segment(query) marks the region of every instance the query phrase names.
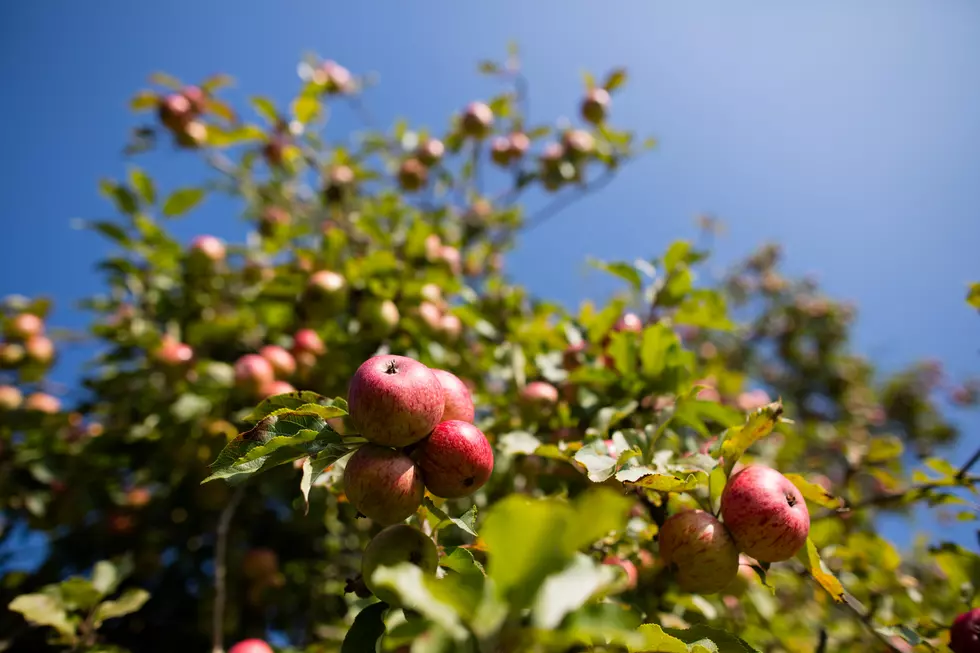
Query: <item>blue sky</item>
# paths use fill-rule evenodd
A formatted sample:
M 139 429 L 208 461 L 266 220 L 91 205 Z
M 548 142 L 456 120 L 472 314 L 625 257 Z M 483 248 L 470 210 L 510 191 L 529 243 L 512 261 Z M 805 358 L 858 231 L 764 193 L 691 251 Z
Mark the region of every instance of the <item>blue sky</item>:
M 614 121 L 660 139 L 660 148 L 623 172 L 618 181 L 527 236 L 508 262 L 512 274 L 538 294 L 571 303 L 610 292 L 610 282 L 582 266 L 586 256 L 625 260 L 657 254 L 674 238 L 692 236 L 694 215 L 707 211 L 727 221 L 729 233 L 719 244 L 719 262 L 731 261 L 769 238 L 785 245 L 789 271 L 815 274 L 832 294 L 859 306 L 858 346 L 888 369 L 925 356 L 939 358 L 955 376 L 978 373 L 976 319 L 963 302 L 967 282 L 980 278 L 974 257 L 980 238 L 980 93 L 976 65 L 980 58 L 980 4 L 966 0 L 830 0 L 820 3 L 750 2 L 616 2 L 500 1 L 492 3 L 299 1 L 21 2 L 0 4 L 1 141 L 7 147 L 0 184 L 5 253 L 0 264 L 0 293 L 49 294 L 60 300 L 55 321 L 72 327 L 84 324 L 70 302 L 100 289 L 92 264 L 103 252 L 101 240 L 69 228 L 71 218 L 108 216 L 108 207 L 97 194 L 98 178 L 125 174 L 122 143 L 134 121 L 126 101 L 153 70 L 165 70 L 190 81 L 224 70 L 239 80 L 227 96 L 240 103 L 248 94 L 263 93 L 284 103 L 297 88 L 296 63 L 307 50 L 337 60 L 357 72 L 378 72 L 381 83 L 366 100 L 384 124 L 404 115 L 415 124 L 437 126 L 469 100 L 494 94 L 498 87 L 474 73 L 477 59 L 501 56 L 510 38 L 521 45 L 535 121 L 574 115 L 584 69 L 599 74 L 625 63 L 631 83 L 614 101 Z M 165 189 L 196 179 L 184 155 L 165 151 L 143 160 Z M 235 219 L 214 202 L 178 226 L 184 236 L 203 231 L 233 237 Z M 957 414 L 968 434 L 953 458 L 963 459 L 976 442 L 980 419 Z M 55 378 L 69 383 L 84 351 L 67 353 Z M 888 534 L 907 542 L 907 525 L 889 519 Z M 330 131 L 341 133 L 355 123 L 340 110 Z M 973 547 L 973 529 L 961 527 L 954 538 Z

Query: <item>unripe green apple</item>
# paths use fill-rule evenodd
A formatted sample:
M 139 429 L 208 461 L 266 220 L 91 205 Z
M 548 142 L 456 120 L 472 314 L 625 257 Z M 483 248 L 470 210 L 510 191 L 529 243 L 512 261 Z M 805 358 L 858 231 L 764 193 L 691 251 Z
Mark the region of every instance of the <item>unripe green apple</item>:
M 389 299 L 370 298 L 361 302 L 358 311 L 358 316 L 366 332 L 372 335 L 383 337 L 389 335 L 394 332 L 400 322 L 400 313 L 395 303 Z
M 362 578 L 365 584 L 378 599 L 392 605 L 398 605 L 397 596 L 388 590 L 380 588 L 373 582 L 373 574 L 380 567 L 389 567 L 404 563 L 410 563 L 419 567 L 425 575 L 434 576 L 439 562 L 438 551 L 433 541 L 417 528 L 403 524 L 397 524 L 384 529 L 370 541 L 364 551 L 361 569 Z
M 606 118 L 611 101 L 608 91 L 602 88 L 593 88 L 587 92 L 581 106 L 581 113 L 583 118 L 587 121 L 594 124 L 602 123 Z
M 428 172 L 426 167 L 421 161 L 416 158 L 408 158 L 402 162 L 398 172 L 398 181 L 401 188 L 404 192 L 415 192 L 419 190 L 426 184 Z

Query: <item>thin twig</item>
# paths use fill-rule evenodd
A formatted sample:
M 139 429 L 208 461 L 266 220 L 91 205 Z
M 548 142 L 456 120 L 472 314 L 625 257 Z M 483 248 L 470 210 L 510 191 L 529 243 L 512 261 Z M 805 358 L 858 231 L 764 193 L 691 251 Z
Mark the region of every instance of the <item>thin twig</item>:
M 212 653 L 223 653 L 223 634 L 224 614 L 226 603 L 227 542 L 231 522 L 238 505 L 243 497 L 246 485 L 242 484 L 237 488 L 219 518 L 216 536 L 215 565 L 214 578 L 215 595 L 212 619 Z
M 875 496 L 846 506 L 846 508 L 829 512 L 817 517 L 817 520 L 870 507 L 888 505 L 894 503 L 902 503 L 909 500 L 916 500 L 926 493 L 936 489 L 947 488 L 968 487 L 980 483 L 980 476 L 957 476 L 958 480 L 962 482 L 958 486 L 943 482 L 932 482 L 912 486 L 901 492 L 892 493 Z
M 874 626 L 871 613 L 865 610 L 859 601 L 849 593 L 845 593 L 843 604 L 869 631 L 892 651 L 902 653 L 902 649 L 892 642 L 890 638 L 877 630 Z
M 956 475 L 956 478 L 961 480 L 965 478 L 970 469 L 980 460 L 980 447 L 977 450 L 958 471 Z

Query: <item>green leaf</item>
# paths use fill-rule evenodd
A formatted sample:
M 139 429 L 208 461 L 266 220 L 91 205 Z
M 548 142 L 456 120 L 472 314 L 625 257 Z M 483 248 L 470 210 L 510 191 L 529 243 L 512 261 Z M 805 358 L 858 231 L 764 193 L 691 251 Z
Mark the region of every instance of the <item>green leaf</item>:
M 695 625 L 688 629 L 666 628 L 664 632 L 690 645 L 700 644 L 710 651 L 716 651 L 720 653 L 758 653 L 758 651 L 743 640 L 735 635 L 724 630 L 703 625 Z
M 303 466 L 303 473 L 300 486 L 304 502 L 304 514 L 308 514 L 309 508 L 309 492 L 315 482 L 329 467 L 354 450 L 354 446 L 330 444 L 325 449 L 306 459 Z
M 156 200 L 156 192 L 154 184 L 151 178 L 141 169 L 137 167 L 133 167 L 129 169 L 130 184 L 132 185 L 147 204 L 152 205 Z
M 842 508 L 844 504 L 843 500 L 834 496 L 818 484 L 807 481 L 804 477 L 798 474 L 789 473 L 783 475 L 794 484 L 807 501 L 825 508 L 838 509 Z
M 152 83 L 177 91 L 181 90 L 183 86 L 182 82 L 170 74 L 158 71 L 151 74 L 149 78 Z
M 55 597 L 48 594 L 39 594 L 25 594 L 17 597 L 7 606 L 10 610 L 22 614 L 25 619 L 34 625 L 51 627 L 58 631 L 61 635 L 73 642 L 75 641 L 75 626 L 70 619 L 62 603 Z
M 375 570 L 371 580 L 376 586 L 389 589 L 397 595 L 402 605 L 418 612 L 446 631 L 457 641 L 464 641 L 467 636 L 467 631 L 454 607 L 442 601 L 432 592 L 431 587 L 437 580 L 424 574 L 419 567 L 410 563 L 399 563 L 398 565 L 387 567 L 382 566 Z
M 84 223 L 84 227 L 89 228 L 103 235 L 109 239 L 118 243 L 126 247 L 130 246 L 131 242 L 129 236 L 124 228 L 120 225 L 116 223 L 107 221 L 92 222 Z
M 218 73 L 210 76 L 201 83 L 200 86 L 205 92 L 210 93 L 231 85 L 234 81 L 233 77 L 227 74 L 222 73 Z
M 440 522 L 434 527 L 438 530 L 450 524 L 453 524 L 465 532 L 475 537 L 479 536 L 475 529 L 477 509 L 475 505 L 470 508 L 462 517 L 458 518 L 451 517 L 444 511 L 433 503 L 427 495 L 423 500 L 423 504 Z
M 102 596 L 106 596 L 114 591 L 125 575 L 128 570 L 109 561 L 100 561 L 95 564 L 93 571 L 91 583 Z
M 148 90 L 141 90 L 134 95 L 130 101 L 130 108 L 135 112 L 139 112 L 154 109 L 159 105 L 159 96 L 154 91 Z
M 128 215 L 134 215 L 138 210 L 138 202 L 134 193 L 128 188 L 109 180 L 102 180 L 100 183 L 100 189 L 103 195 L 111 199 L 121 213 Z
M 626 82 L 627 76 L 627 72 L 625 68 L 616 68 L 609 73 L 603 83 L 603 87 L 610 93 L 622 86 Z
M 633 266 L 623 262 L 616 262 L 608 263 L 594 259 L 589 259 L 588 263 L 594 268 L 605 271 L 618 277 L 628 282 L 634 291 L 639 292 L 642 288 L 642 278 L 639 271 Z
M 314 392 L 308 391 L 298 391 L 298 392 L 275 395 L 264 400 L 242 420 L 246 422 L 255 423 L 264 418 L 274 414 L 280 414 L 284 410 L 288 411 L 317 412 L 312 406 L 325 407 L 342 411 L 335 414 L 319 413 L 325 420 L 333 417 L 346 415 L 348 411 L 346 399 L 338 398 L 330 399 Z
M 107 620 L 124 616 L 136 612 L 142 608 L 142 607 L 150 597 L 149 592 L 138 588 L 134 588 L 126 591 L 117 599 L 103 602 L 96 609 L 94 613 L 94 620 L 96 627 Z
M 500 66 L 496 63 L 492 61 L 488 60 L 483 60 L 478 63 L 478 72 L 485 74 L 492 75 L 499 74 L 501 71 Z
M 592 482 L 599 483 L 604 482 L 615 474 L 617 467 L 617 459 L 599 450 L 597 445 L 595 443 L 582 447 L 574 456 L 574 460 L 582 465 L 586 468 L 588 477 Z
M 615 369 L 621 376 L 627 379 L 635 375 L 638 357 L 638 344 L 636 334 L 624 330 L 624 332 L 613 332 L 610 336 L 610 342 L 606 350 L 613 359 Z
M 276 124 L 279 119 L 277 110 L 273 101 L 266 97 L 256 96 L 251 98 L 251 103 L 258 113 L 264 118 L 272 124 Z
M 168 196 L 164 202 L 162 210 L 163 215 L 167 217 L 176 217 L 186 213 L 198 205 L 204 198 L 206 194 L 204 188 L 183 188 L 175 191 Z
M 710 491 L 709 495 L 712 511 L 716 513 L 720 508 L 720 499 L 727 482 L 726 474 L 722 466 L 716 466 L 709 474 L 709 478 L 708 482 Z
M 598 540 L 625 528 L 634 500 L 609 488 L 600 487 L 592 489 L 579 495 L 572 506 L 574 518 L 566 526 L 566 551 L 569 555 Z
M 189 393 L 185 393 L 180 396 L 170 408 L 170 412 L 178 423 L 185 423 L 194 419 L 202 417 L 210 413 L 212 409 L 212 405 L 211 401 L 202 396 Z
M 531 615 L 533 624 L 538 628 L 551 629 L 556 628 L 567 614 L 577 609 L 602 589 L 611 585 L 617 580 L 618 572 L 611 566 L 599 564 L 587 555 L 577 554 L 566 568 L 546 579 L 535 600 Z
M 359 612 L 344 639 L 341 648 L 341 653 L 362 653 L 376 650 L 377 644 L 385 632 L 384 615 L 389 608 L 388 604 L 382 602 L 369 605 Z
M 213 147 L 222 148 L 252 142 L 263 141 L 266 137 L 265 133 L 261 128 L 256 125 L 249 124 L 224 127 L 214 124 L 209 124 L 207 132 L 207 144 Z
M 808 538 L 805 546 L 797 554 L 797 559 L 802 563 L 813 579 L 831 595 L 836 602 L 844 602 L 845 592 L 841 583 L 825 566 L 814 543 Z
M 292 108 L 293 114 L 298 121 L 304 124 L 308 124 L 319 117 L 322 113 L 322 106 L 319 99 L 315 96 L 311 95 L 300 95 L 293 101 Z
M 482 565 L 477 561 L 470 550 L 458 547 L 452 549 L 450 553 L 440 559 L 440 566 L 453 571 L 464 576 L 477 576 L 486 577 L 486 572 Z
M 648 378 L 656 378 L 660 376 L 665 368 L 668 351 L 680 347 L 680 342 L 673 330 L 661 323 L 655 323 L 643 328 L 640 350 L 641 369 L 644 376 Z
M 656 624 L 643 624 L 638 629 L 638 633 L 642 635 L 644 640 L 642 647 L 632 648 L 630 650 L 645 653 L 688 653 L 689 649 L 683 641 L 666 633 L 662 627 Z
M 966 300 L 969 305 L 974 308 L 980 311 L 980 282 L 972 282 L 970 285 Z
M 87 611 L 97 604 L 103 595 L 100 592 L 88 579 L 77 577 L 71 577 L 60 583 L 58 587 L 65 609 L 72 610 Z
M 904 448 L 902 441 L 896 436 L 890 435 L 876 437 L 871 440 L 865 459 L 868 463 L 882 463 L 897 458 L 902 455 Z
M 621 470 L 615 478 L 625 484 L 663 492 L 687 492 L 692 491 L 707 483 L 708 475 L 703 472 L 697 472 L 685 475 L 659 473 L 648 467 L 634 467 Z
M 758 440 L 770 434 L 783 412 L 782 402 L 777 401 L 757 409 L 750 414 L 743 426 L 729 428 L 714 449 L 717 457 L 724 457 L 726 474 L 730 475 L 732 469 L 742 454 Z
M 587 330 L 588 340 L 592 342 L 601 342 L 606 334 L 609 332 L 621 316 L 626 304 L 624 300 L 620 299 L 615 299 L 610 302 L 608 306 L 590 320 L 588 324 L 584 324 Z
M 682 294 L 687 295 L 681 300 L 679 308 L 674 314 L 673 319 L 676 324 L 694 326 L 702 328 L 720 331 L 730 331 L 734 329 L 735 324 L 728 319 L 725 301 L 721 294 L 716 291 L 700 289 L 688 292 L 690 284 L 685 281 L 686 287 Z M 679 287 L 675 286 L 671 290 L 674 296 L 680 292 Z

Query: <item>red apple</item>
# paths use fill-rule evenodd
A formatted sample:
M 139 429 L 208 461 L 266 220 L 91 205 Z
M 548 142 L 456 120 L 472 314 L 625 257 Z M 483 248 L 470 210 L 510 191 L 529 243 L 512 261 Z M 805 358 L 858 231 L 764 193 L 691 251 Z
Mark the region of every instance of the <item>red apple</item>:
M 473 102 L 465 108 L 461 121 L 463 133 L 467 136 L 480 139 L 488 135 L 493 126 L 494 118 L 493 112 L 487 104 L 480 102 Z
M 425 485 L 432 494 L 444 498 L 459 498 L 471 495 L 484 485 L 490 477 L 494 463 L 493 450 L 483 433 L 470 423 L 459 420 L 442 421 L 433 431 L 431 435 L 420 443 L 414 454 L 422 473 Z
M 533 381 L 520 390 L 519 396 L 522 402 L 528 405 L 539 407 L 547 407 L 558 403 L 559 394 L 557 388 L 551 384 L 543 381 Z
M 778 471 L 761 465 L 748 465 L 730 478 L 722 495 L 721 510 L 724 522 L 741 551 L 762 562 L 776 562 L 786 560 L 794 556 L 805 543 L 809 532 L 810 520 L 805 501 L 798 489 Z
M 379 532 L 366 546 L 362 557 L 361 574 L 365 585 L 381 600 L 392 605 L 398 605 L 397 595 L 387 590 L 378 588 L 373 581 L 373 573 L 380 567 L 388 567 L 407 562 L 420 567 L 425 575 L 434 576 L 437 570 L 439 557 L 437 548 L 431 539 L 415 527 L 404 524 L 396 524 L 388 527 Z
M 722 523 L 709 513 L 702 510 L 688 510 L 674 515 L 667 519 L 660 530 L 659 539 L 660 554 L 665 564 L 674 569 L 678 584 L 684 591 L 703 594 L 718 593 L 733 581 L 738 571 L 739 553 L 734 541 Z
M 616 566 L 620 568 L 625 572 L 626 582 L 625 588 L 631 590 L 636 588 L 639 576 L 638 571 L 634 563 L 627 559 L 623 559 L 613 555 L 609 555 L 603 561 L 604 565 Z
M 419 316 L 425 325 L 431 330 L 436 331 L 440 329 L 442 325 L 442 321 L 443 313 L 437 305 L 428 301 L 424 301 L 419 304 L 418 311 Z
M 440 260 L 440 258 L 442 247 L 442 242 L 439 236 L 433 233 L 425 237 L 424 244 L 425 258 L 430 262 L 436 262 Z
M 189 363 L 193 358 L 193 350 L 189 345 L 180 342 L 170 336 L 164 336 L 161 340 L 159 347 L 154 353 L 155 359 L 162 364 L 169 367 L 175 367 Z
M 432 166 L 440 162 L 444 155 L 445 149 L 444 144 L 440 140 L 430 138 L 421 143 L 416 150 L 416 157 L 426 166 Z
M 415 158 L 409 158 L 402 162 L 398 172 L 398 181 L 402 190 L 406 192 L 415 192 L 419 190 L 426 184 L 428 173 L 426 166 L 419 160 Z
M 443 390 L 445 399 L 442 421 L 457 420 L 473 423 L 475 416 L 475 409 L 471 394 L 465 383 L 455 375 L 445 370 L 432 368 L 432 372 L 437 378 Z
M 614 331 L 621 332 L 625 331 L 639 333 L 643 331 L 643 320 L 636 313 L 628 312 L 621 316 L 614 326 Z
M 957 616 L 950 630 L 950 637 L 949 646 L 953 653 L 980 653 L 980 608 L 975 608 Z
M 263 385 L 260 389 L 258 394 L 263 398 L 267 398 L 278 395 L 293 393 L 297 391 L 296 388 L 286 381 L 276 380 Z
M 420 294 L 423 299 L 437 305 L 443 301 L 443 297 L 441 289 L 437 284 L 432 283 L 428 283 L 423 285 L 420 291 Z
M 513 159 L 520 159 L 526 154 L 530 147 L 530 139 L 524 132 L 514 132 L 508 137 L 510 150 L 510 157 Z
M 275 373 L 273 367 L 268 360 L 257 354 L 246 354 L 238 359 L 234 365 L 234 373 L 236 386 L 240 389 L 249 392 L 258 392 L 265 386 L 273 382 L 275 378 Z
M 394 355 L 379 355 L 366 360 L 354 374 L 350 382 L 348 397 L 350 419 L 361 435 L 372 442 L 389 446 L 404 447 L 426 437 L 441 420 L 446 399 L 438 379 L 426 365 L 407 357 Z
M 137 487 L 128 491 L 126 495 L 126 504 L 133 507 L 142 507 L 148 504 L 152 498 L 151 492 L 146 487 Z
M 203 89 L 197 86 L 187 86 L 182 89 L 181 94 L 190 103 L 191 111 L 195 114 L 203 113 L 207 107 L 207 95 Z
M 308 353 L 317 356 L 323 355 L 326 351 L 325 344 L 316 331 L 309 329 L 300 329 L 294 335 L 294 346 L 293 344 L 294 353 Z
M 602 88 L 593 88 L 588 91 L 581 105 L 581 113 L 583 118 L 590 123 L 597 124 L 601 123 L 605 120 L 611 101 L 610 93 Z
M 219 239 L 213 236 L 207 235 L 202 235 L 195 238 L 191 244 L 191 250 L 192 254 L 210 262 L 215 263 L 225 260 L 226 252 L 224 243 Z
M 280 346 L 276 345 L 266 345 L 259 350 L 259 355 L 270 363 L 277 377 L 283 378 L 287 378 L 293 375 L 296 370 L 296 362 L 293 356 L 287 350 Z
M 587 349 L 585 341 L 580 341 L 573 345 L 572 344 L 568 345 L 563 353 L 563 365 L 567 371 L 572 371 L 579 368 L 582 365 L 581 354 Z
M 10 338 L 21 340 L 25 340 L 44 333 L 44 325 L 43 321 L 39 316 L 29 313 L 20 313 L 8 322 L 6 330 L 7 334 Z
M 22 393 L 16 386 L 4 385 L 0 387 L 0 411 L 10 411 L 17 410 L 21 405 L 23 401 L 23 397 Z
M 592 153 L 595 146 L 595 141 L 593 137 L 589 132 L 578 129 L 572 129 L 563 133 L 562 138 L 562 142 L 565 152 L 569 158 L 576 159 L 584 157 Z
M 497 136 L 492 141 L 490 149 L 490 155 L 493 162 L 501 166 L 508 166 L 512 160 L 512 151 L 510 139 L 506 136 Z
M 322 63 L 319 71 L 315 74 L 315 78 L 319 80 L 325 87 L 326 92 L 332 94 L 342 94 L 353 90 L 352 85 L 352 77 L 349 71 L 343 66 L 331 60 L 327 60 Z
M 25 410 L 30 411 L 52 414 L 57 413 L 61 410 L 61 403 L 57 398 L 42 392 L 37 392 L 28 396 L 25 400 L 23 406 Z
M 349 167 L 345 165 L 338 165 L 330 168 L 327 175 L 324 194 L 325 198 L 328 203 L 335 203 L 340 201 L 346 197 L 348 193 L 354 185 L 355 177 L 354 171 Z
M 274 653 L 273 649 L 263 640 L 253 638 L 240 641 L 230 648 L 228 653 Z
M 194 117 L 194 112 L 191 101 L 184 94 L 174 93 L 164 97 L 159 101 L 158 108 L 158 113 L 161 123 L 169 129 L 176 132 L 182 130 L 187 123 Z
M 461 258 L 459 250 L 456 248 L 448 245 L 444 245 L 440 247 L 438 258 L 447 265 L 454 274 L 459 275 L 461 272 Z
M 270 237 L 276 234 L 279 230 L 290 222 L 290 217 L 288 212 L 283 208 L 279 206 L 266 206 L 260 214 L 259 223 L 259 230 L 262 235 L 266 237 Z
M 51 363 L 54 358 L 54 345 L 50 339 L 42 335 L 34 335 L 27 339 L 24 346 L 27 359 L 30 361 L 40 365 L 47 365 Z
M 386 447 L 369 443 L 360 447 L 348 461 L 344 471 L 344 490 L 348 500 L 361 514 L 383 525 L 388 525 L 403 521 L 416 512 L 421 504 L 425 489 L 419 468 L 406 454 Z
M 444 314 L 440 321 L 440 330 L 448 336 L 454 339 L 459 337 L 462 332 L 462 322 L 458 316 L 451 314 Z

